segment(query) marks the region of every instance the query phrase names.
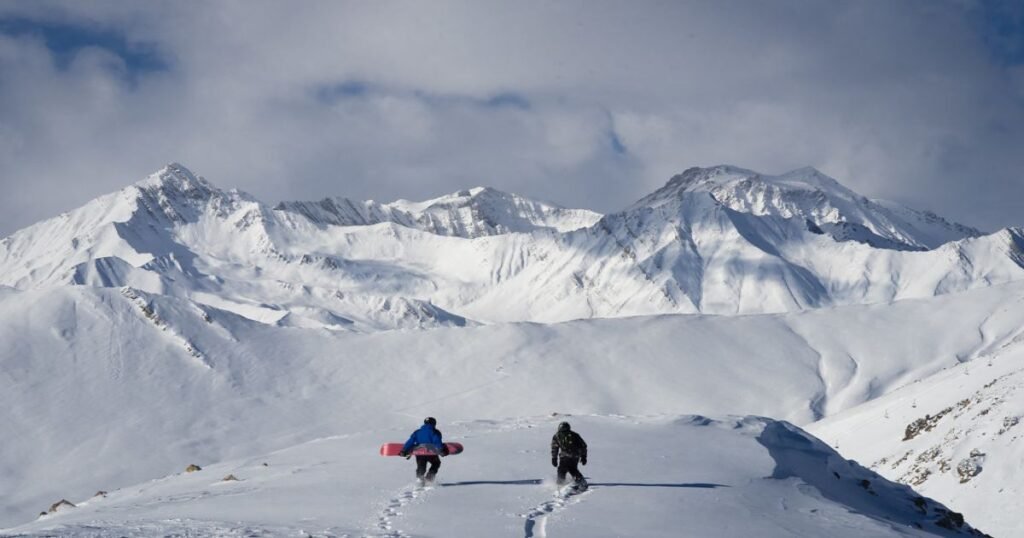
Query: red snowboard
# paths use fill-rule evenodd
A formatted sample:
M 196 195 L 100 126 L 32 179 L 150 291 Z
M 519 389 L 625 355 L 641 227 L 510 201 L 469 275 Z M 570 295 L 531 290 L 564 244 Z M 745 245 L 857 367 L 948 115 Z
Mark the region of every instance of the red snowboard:
M 383 456 L 398 456 L 404 445 L 403 443 L 386 443 L 380 446 L 380 454 Z M 440 455 L 441 449 L 435 445 L 420 445 L 412 450 L 412 455 Z M 443 443 L 448 449 L 450 455 L 454 455 L 463 452 L 464 448 L 462 444 L 458 443 Z

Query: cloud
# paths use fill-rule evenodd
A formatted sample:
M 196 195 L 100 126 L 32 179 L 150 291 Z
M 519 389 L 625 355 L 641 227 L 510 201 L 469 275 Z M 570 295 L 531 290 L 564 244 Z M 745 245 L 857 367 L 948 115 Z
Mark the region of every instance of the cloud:
M 219 185 L 246 189 L 268 202 L 339 195 L 372 199 L 421 198 L 482 184 L 571 205 L 607 211 L 624 207 L 687 166 L 729 163 L 773 173 L 812 164 L 866 195 L 893 198 L 987 228 L 1023 223 L 1013 201 L 1024 197 L 1024 102 L 1019 65 L 1004 51 L 1013 49 L 1013 32 L 991 35 L 993 7 L 928 2 L 811 4 L 800 2 L 667 3 L 311 2 L 124 3 L 30 2 L 0 6 L 0 236 L 139 179 L 168 161 L 181 161 Z

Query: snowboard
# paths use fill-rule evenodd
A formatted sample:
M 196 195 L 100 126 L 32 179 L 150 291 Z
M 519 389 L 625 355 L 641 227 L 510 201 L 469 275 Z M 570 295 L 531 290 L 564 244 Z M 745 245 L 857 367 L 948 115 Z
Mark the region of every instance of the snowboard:
M 380 446 L 380 455 L 385 456 L 398 456 L 405 443 L 386 443 Z M 441 455 L 440 447 L 433 445 L 419 445 L 411 451 L 411 455 Z M 450 455 L 455 455 L 463 452 L 464 448 L 462 444 L 458 443 L 443 443 L 448 449 Z

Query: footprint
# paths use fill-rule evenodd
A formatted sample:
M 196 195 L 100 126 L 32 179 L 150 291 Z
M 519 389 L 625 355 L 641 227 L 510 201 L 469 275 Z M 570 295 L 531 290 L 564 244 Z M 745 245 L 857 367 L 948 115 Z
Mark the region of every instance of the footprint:
M 422 496 L 433 487 L 427 487 L 415 486 L 411 489 L 405 490 L 395 497 L 387 501 L 378 518 L 376 527 L 379 538 L 407 538 L 407 535 L 394 527 L 393 519 L 402 515 L 401 509 Z
M 523 515 L 526 520 L 524 523 L 524 538 L 546 538 L 546 523 L 549 516 L 579 502 L 593 490 L 589 489 L 582 492 L 567 494 L 556 492 L 554 499 L 542 503 L 529 512 Z

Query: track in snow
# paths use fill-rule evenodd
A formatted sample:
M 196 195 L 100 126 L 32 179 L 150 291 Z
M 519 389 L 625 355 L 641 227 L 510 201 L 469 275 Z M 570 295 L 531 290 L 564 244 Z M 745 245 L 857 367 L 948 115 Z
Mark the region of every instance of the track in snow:
M 394 527 L 394 519 L 402 514 L 400 509 L 432 490 L 434 486 L 415 486 L 405 490 L 395 497 L 391 498 L 381 512 L 377 522 L 377 529 L 380 534 L 376 535 L 382 538 L 406 538 L 409 536 Z
M 581 502 L 583 497 L 589 494 L 592 490 L 588 489 L 582 492 L 565 494 L 559 491 L 552 500 L 542 503 L 523 516 L 527 519 L 524 524 L 524 538 L 544 538 L 547 536 L 546 531 L 546 524 L 548 517 L 555 513 L 559 512 L 574 504 Z

